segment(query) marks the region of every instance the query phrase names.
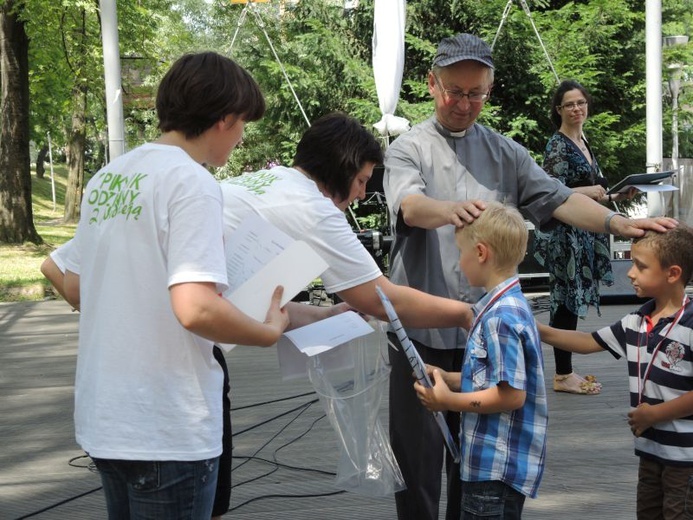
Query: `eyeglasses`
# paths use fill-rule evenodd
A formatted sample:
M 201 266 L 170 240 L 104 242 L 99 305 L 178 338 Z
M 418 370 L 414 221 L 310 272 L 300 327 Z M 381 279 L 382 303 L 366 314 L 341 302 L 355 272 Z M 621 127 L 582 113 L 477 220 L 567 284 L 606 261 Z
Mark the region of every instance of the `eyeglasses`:
M 489 93 L 465 93 L 459 90 L 451 90 L 444 88 L 436 74 L 433 74 L 434 80 L 437 86 L 442 92 L 445 97 L 448 101 L 453 100 L 458 102 L 467 97 L 470 103 L 482 103 L 489 97 Z
M 556 107 L 560 109 L 571 110 L 578 108 L 581 110 L 589 103 L 585 100 L 581 100 L 577 102 L 572 102 L 566 103 L 562 105 Z

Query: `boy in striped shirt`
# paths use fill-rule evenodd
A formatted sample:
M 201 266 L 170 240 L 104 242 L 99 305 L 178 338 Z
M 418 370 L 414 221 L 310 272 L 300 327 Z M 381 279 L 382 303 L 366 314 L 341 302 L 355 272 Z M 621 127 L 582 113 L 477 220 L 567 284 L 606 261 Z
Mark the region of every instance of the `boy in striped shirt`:
M 470 328 L 461 372 L 446 372 L 436 367 L 428 366 L 435 385 L 429 389 L 416 382 L 415 389 L 423 405 L 434 411 L 450 410 L 462 412 L 460 429 L 462 497 L 462 518 L 480 518 L 512 520 L 520 519 L 526 496 L 535 497 L 543 473 L 546 447 L 547 406 L 541 346 L 533 315 L 520 289 L 517 267 L 525 255 L 528 234 L 524 220 L 515 208 L 495 202 L 486 202 L 487 207 L 474 222 L 456 230 L 456 241 L 460 251 L 460 268 L 473 286 L 484 287 L 487 292 L 474 307 L 474 322 Z
M 637 496 L 637 518 L 641 520 L 657 518 L 668 519 L 689 518 L 691 506 L 686 507 L 686 497 L 693 489 L 693 325 L 693 310 L 685 290 L 693 271 L 693 230 L 681 224 L 676 228 L 663 233 L 648 232 L 641 238 L 634 240 L 631 251 L 633 264 L 628 274 L 638 296 L 652 299 L 614 324 L 592 333 L 561 330 L 539 324 L 542 341 L 561 349 L 586 354 L 608 350 L 616 359 L 624 355 L 628 362 L 631 409 L 628 422 L 635 439 L 635 454 L 640 457 Z

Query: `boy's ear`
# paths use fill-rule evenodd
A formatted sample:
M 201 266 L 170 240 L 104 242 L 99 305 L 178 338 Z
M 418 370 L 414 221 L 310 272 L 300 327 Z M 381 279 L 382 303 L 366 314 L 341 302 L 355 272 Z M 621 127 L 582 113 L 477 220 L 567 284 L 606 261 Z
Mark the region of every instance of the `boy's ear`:
M 490 251 L 487 245 L 482 242 L 477 242 L 475 245 L 475 249 L 477 260 L 481 263 L 488 261 L 489 257 Z
M 669 283 L 675 283 L 679 281 L 682 275 L 682 270 L 680 266 L 676 265 L 673 265 L 667 268 L 667 279 Z

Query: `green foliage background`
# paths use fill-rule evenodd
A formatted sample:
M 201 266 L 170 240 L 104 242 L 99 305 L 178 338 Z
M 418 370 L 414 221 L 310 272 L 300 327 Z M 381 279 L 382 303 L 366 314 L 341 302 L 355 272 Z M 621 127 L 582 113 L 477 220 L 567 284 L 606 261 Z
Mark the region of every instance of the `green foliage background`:
M 262 121 L 248 125 L 243 145 L 234 152 L 227 166 L 214 173 L 222 178 L 275 163 L 290 163 L 296 143 L 310 121 L 333 110 L 349 112 L 369 127 L 380 118 L 371 64 L 374 0 L 361 0 L 357 9 L 345 11 L 340 0 L 304 0 L 297 3 L 275 0 L 246 8 L 221 0 L 140 0 L 119 2 L 118 9 L 128 149 L 154 138 L 157 133 L 153 103 L 157 82 L 170 63 L 183 53 L 209 48 L 231 56 L 251 71 L 266 95 L 268 110 Z M 473 32 L 495 43 L 496 85 L 479 121 L 524 144 L 539 161 L 553 129 L 549 119 L 549 101 L 557 80 L 535 32 L 535 26 L 559 78 L 575 78 L 589 88 L 594 100 L 585 130 L 605 173 L 612 184 L 624 176 L 645 169 L 645 3 L 640 0 L 527 0 L 532 19 L 517 0 L 408 0 L 407 7 L 404 78 L 397 113 L 415 124 L 432 115 L 432 105 L 426 86 L 426 76 L 439 39 L 460 32 Z M 41 142 L 49 129 L 57 147 L 65 142 L 71 114 L 71 93 L 77 83 L 89 85 L 89 174 L 105 163 L 105 108 L 98 11 L 93 3 L 71 0 L 56 3 L 45 0 L 24 0 L 25 16 L 31 40 L 32 118 L 36 142 Z M 663 0 L 663 34 L 689 34 L 693 13 L 693 0 Z M 680 156 L 693 156 L 692 111 L 680 110 Z M 664 78 L 670 63 L 692 64 L 692 44 L 664 50 Z M 671 102 L 664 98 L 664 155 L 671 149 Z M 690 71 L 685 69 L 680 106 L 691 107 Z M 86 51 L 80 56 L 75 34 L 84 27 Z
M 158 132 L 154 104 L 156 85 L 171 63 L 183 53 L 209 49 L 231 56 L 252 72 L 267 97 L 268 112 L 262 120 L 247 126 L 243 144 L 233 153 L 227 166 L 213 173 L 221 178 L 278 163 L 290 164 L 296 143 L 309 122 L 333 110 L 349 112 L 369 127 L 381 118 L 371 68 L 374 0 L 361 0 L 357 9 L 345 11 L 341 0 L 271 0 L 248 9 L 225 0 L 125 0 L 117 2 L 127 149 L 155 138 Z M 594 101 L 585 131 L 611 184 L 625 176 L 645 169 L 645 3 L 641 0 L 527 0 L 532 21 L 517 0 L 407 0 L 405 67 L 397 114 L 415 124 L 430 116 L 433 108 L 426 86 L 426 76 L 440 38 L 460 32 L 473 32 L 495 44 L 496 85 L 479 121 L 523 143 L 538 161 L 552 131 L 548 104 L 557 81 L 534 30 L 535 25 L 559 78 L 575 78 L 589 88 Z M 106 107 L 99 4 L 82 0 L 23 0 L 17 4 L 29 37 L 32 141 L 36 151 L 45 144 L 50 131 L 55 161 L 62 161 L 76 109 L 73 104 L 75 90 L 87 89 L 87 178 L 107 161 Z M 36 268 L 50 248 L 68 239 L 75 226 L 60 226 L 61 206 L 54 210 L 35 203 L 34 220 L 47 245 L 0 246 L 0 261 L 11 279 L 0 280 L 0 287 L 23 287 L 27 280 L 46 286 Z M 680 157 L 693 157 L 693 90 L 691 86 L 692 44 L 663 49 L 663 77 L 666 81 L 672 63 L 683 65 L 679 120 Z M 693 16 L 693 0 L 662 0 L 662 31 L 663 35 L 690 35 Z M 671 96 L 664 85 L 664 156 L 671 150 Z M 46 199 L 46 180 L 32 177 L 35 201 Z M 374 229 L 384 225 L 366 208 L 354 208 Z M 27 250 L 33 265 L 27 275 Z

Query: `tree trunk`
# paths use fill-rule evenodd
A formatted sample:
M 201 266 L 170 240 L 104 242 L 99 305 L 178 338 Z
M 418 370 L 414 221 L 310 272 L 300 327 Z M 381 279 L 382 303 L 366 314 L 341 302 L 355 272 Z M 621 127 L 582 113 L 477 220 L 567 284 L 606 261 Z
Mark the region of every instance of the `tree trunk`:
M 84 169 L 86 141 L 86 120 L 87 98 L 86 88 L 76 87 L 73 91 L 73 105 L 72 124 L 67 149 L 68 176 L 65 197 L 65 207 L 64 222 L 78 222 L 80 215 L 80 210 L 84 180 Z
M 36 177 L 39 179 L 43 179 L 45 174 L 45 165 L 44 165 L 47 155 L 48 157 L 49 150 L 48 145 L 43 145 L 38 152 L 36 162 Z
M 87 130 L 86 121 L 88 84 L 82 72 L 86 66 L 86 56 L 88 48 L 87 19 L 86 10 L 80 9 L 81 27 L 74 33 L 76 46 L 73 50 L 75 56 L 74 69 L 76 73 L 75 82 L 72 92 L 72 118 L 67 147 L 67 157 L 68 175 L 65 196 L 65 203 L 64 222 L 70 223 L 79 221 L 84 182 L 86 135 Z
M 0 242 L 15 243 L 32 242 L 38 244 L 43 242 L 35 228 L 33 221 L 30 168 L 30 150 L 28 50 L 29 44 L 24 25 L 17 17 L 16 0 L 5 0 L 0 7 L 0 81 L 2 90 L 0 96 Z

